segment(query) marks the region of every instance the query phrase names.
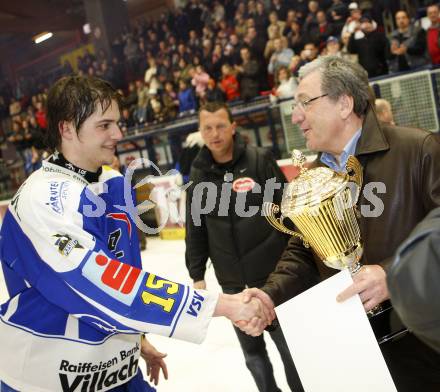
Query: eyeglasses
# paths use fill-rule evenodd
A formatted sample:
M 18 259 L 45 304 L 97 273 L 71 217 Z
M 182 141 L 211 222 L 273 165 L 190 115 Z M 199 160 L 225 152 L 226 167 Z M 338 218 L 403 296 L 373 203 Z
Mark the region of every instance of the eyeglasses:
M 309 99 L 304 101 L 298 101 L 294 100 L 292 104 L 292 111 L 293 111 L 299 106 L 302 110 L 306 110 L 309 105 L 314 101 L 326 96 L 328 96 L 328 94 L 322 94 L 322 95 L 315 97 Z

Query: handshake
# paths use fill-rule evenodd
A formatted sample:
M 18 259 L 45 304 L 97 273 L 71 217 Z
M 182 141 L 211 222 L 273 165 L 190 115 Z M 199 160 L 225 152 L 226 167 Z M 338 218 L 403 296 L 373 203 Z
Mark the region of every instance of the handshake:
M 220 294 L 219 299 L 213 316 L 222 316 L 226 317 L 233 322 L 233 324 L 247 334 L 253 336 L 257 336 L 261 334 L 268 325 L 270 325 L 275 318 L 274 304 L 270 297 L 263 291 L 257 288 L 246 289 L 242 292 L 237 294 Z

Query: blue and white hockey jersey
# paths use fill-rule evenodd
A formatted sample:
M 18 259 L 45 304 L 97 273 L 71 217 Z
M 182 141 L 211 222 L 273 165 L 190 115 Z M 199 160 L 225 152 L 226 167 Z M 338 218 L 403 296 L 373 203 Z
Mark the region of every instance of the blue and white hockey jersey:
M 1 229 L 0 256 L 10 299 L 0 307 L 0 380 L 20 391 L 105 391 L 125 383 L 137 374 L 141 332 L 150 332 L 200 343 L 204 338 L 217 301 L 217 295 L 202 291 L 194 291 L 191 287 L 166 280 L 142 270 L 136 227 L 131 215 L 117 206 L 124 206 L 124 177 L 112 170 L 103 170 L 98 182 L 90 184 L 78 173 L 45 160 L 42 167 L 28 178 L 11 201 Z

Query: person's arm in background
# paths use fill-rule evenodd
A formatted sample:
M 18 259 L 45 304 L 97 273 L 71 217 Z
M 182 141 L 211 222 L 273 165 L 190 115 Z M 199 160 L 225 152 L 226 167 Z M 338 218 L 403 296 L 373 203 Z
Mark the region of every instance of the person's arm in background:
M 440 305 L 439 301 L 440 295 L 440 208 L 436 208 L 416 227 L 410 235 L 397 250 L 395 258 L 388 271 L 387 280 L 390 296 L 393 306 L 406 326 L 418 337 L 436 351 L 440 353 Z
M 186 246 L 185 255 L 185 260 L 188 271 L 191 278 L 194 282 L 194 288 L 199 289 L 206 289 L 206 284 L 204 278 L 206 269 L 206 265 L 209 255 L 209 251 L 208 236 L 205 224 L 204 216 L 200 212 L 202 200 L 200 195 L 194 195 L 194 189 L 197 184 L 193 183 L 187 188 L 186 211 L 186 220 L 185 224 L 186 230 L 185 242 Z M 190 182 L 194 180 L 194 176 L 190 175 Z M 190 171 L 194 172 L 193 167 Z

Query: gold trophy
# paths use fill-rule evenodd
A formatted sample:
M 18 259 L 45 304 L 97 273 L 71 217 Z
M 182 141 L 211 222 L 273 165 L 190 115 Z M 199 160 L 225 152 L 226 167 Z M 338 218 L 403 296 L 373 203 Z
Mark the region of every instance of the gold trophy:
M 284 194 L 281 206 L 281 217 L 276 218 L 280 211 L 279 205 L 271 203 L 265 203 L 263 209 L 266 217 L 270 224 L 278 230 L 301 239 L 305 247 L 311 247 L 321 260 L 329 267 L 341 270 L 348 268 L 353 275 L 361 268 L 360 259 L 363 251 L 359 226 L 357 220 L 357 212 L 356 205 L 362 184 L 362 168 L 358 160 L 353 156 L 349 157 L 346 165 L 347 173 L 339 173 L 327 167 L 319 167 L 311 169 L 304 168 L 305 156 L 298 150 L 293 150 L 292 156 L 293 164 L 300 168 L 300 173 L 288 186 Z M 289 229 L 283 224 L 284 218 L 289 218 L 295 225 L 299 233 Z

